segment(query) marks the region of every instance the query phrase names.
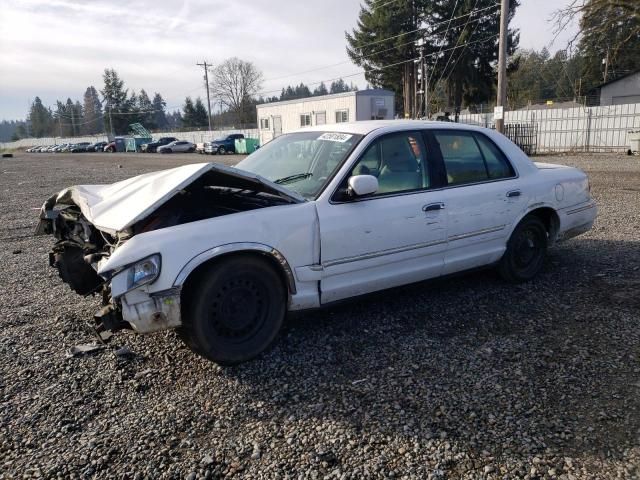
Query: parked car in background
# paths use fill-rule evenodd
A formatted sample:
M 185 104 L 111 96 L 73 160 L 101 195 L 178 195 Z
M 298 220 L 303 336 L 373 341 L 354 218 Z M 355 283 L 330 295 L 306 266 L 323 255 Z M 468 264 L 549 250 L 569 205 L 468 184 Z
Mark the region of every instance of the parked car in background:
M 89 152 L 102 152 L 104 151 L 104 147 L 108 144 L 108 142 L 102 141 L 100 142 L 96 142 L 88 146 L 86 151 Z
M 69 150 L 72 154 L 73 153 L 87 152 L 87 148 L 92 144 L 89 142 L 80 142 L 71 146 Z
M 50 150 L 51 152 L 56 153 L 63 153 L 68 150 L 71 145 L 72 144 L 66 143 L 65 144 L 61 144 L 56 146 Z
M 185 153 L 183 152 L 191 153 L 195 151 L 195 146 L 193 143 L 186 141 L 175 141 L 166 145 L 158 147 L 157 152 L 160 153 Z
M 178 139 L 174 137 L 162 137 L 154 141 L 141 145 L 141 151 L 145 153 L 155 153 L 159 147 L 167 145 L 173 142 L 178 141 Z
M 105 152 L 114 153 L 116 152 L 116 146 L 115 141 L 113 141 L 108 143 L 103 147 L 103 151 Z
M 67 188 L 47 199 L 42 208 L 37 233 L 55 235 L 50 263 L 79 295 L 102 292 L 103 306 L 95 317 L 99 331 L 126 329 L 146 333 L 179 327 L 180 336 L 194 352 L 222 364 L 235 364 L 255 357 L 274 341 L 288 311 L 316 308 L 355 296 L 480 267 L 495 266 L 506 281 L 519 283 L 531 280 L 542 271 L 549 246 L 591 230 L 598 209 L 591 196 L 587 174 L 575 168 L 531 161 L 514 143 L 496 131 L 456 123 L 393 120 L 353 122 L 310 127 L 275 138 L 232 168 L 214 163 L 193 164 L 136 177 L 110 185 L 92 185 Z
M 210 154 L 218 154 L 235 153 L 235 140 L 245 138 L 243 134 L 230 134 L 225 137 L 209 142 L 205 142 L 204 147 L 205 153 Z

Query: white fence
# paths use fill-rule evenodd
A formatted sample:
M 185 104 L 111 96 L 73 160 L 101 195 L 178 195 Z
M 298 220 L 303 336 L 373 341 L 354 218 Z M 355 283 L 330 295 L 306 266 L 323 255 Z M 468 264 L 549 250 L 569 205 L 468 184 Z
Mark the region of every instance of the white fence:
M 640 129 L 640 103 L 619 105 L 592 107 L 582 107 L 562 109 L 544 109 L 509 111 L 505 112 L 505 124 L 527 124 L 536 126 L 536 149 L 538 153 L 575 151 L 596 152 L 619 152 L 629 149 L 628 131 Z M 483 126 L 489 128 L 494 128 L 493 113 L 460 115 L 459 122 Z
M 5 149 L 9 149 L 24 148 L 41 145 L 49 145 L 70 143 L 107 141 L 107 135 L 90 135 L 92 136 L 70 137 L 55 137 L 27 138 L 12 142 L 0 143 L 0 148 Z M 173 137 L 197 143 L 226 136 L 232 133 L 241 133 L 248 138 L 259 138 L 259 129 L 239 129 L 237 130 L 215 130 L 211 132 L 207 131 L 175 132 L 157 133 L 152 135 L 154 138 L 165 137 Z
M 640 104 L 621 105 L 597 107 L 582 107 L 563 109 L 544 109 L 509 111 L 505 112 L 505 124 L 535 125 L 535 150 L 540 153 L 551 152 L 583 151 L 588 152 L 620 152 L 629 149 L 628 130 L 640 130 Z M 154 137 L 171 136 L 197 143 L 213 138 L 218 138 L 231 133 L 242 133 L 249 138 L 259 138 L 259 129 L 247 129 L 243 130 L 221 130 L 212 132 L 204 131 L 156 133 Z M 42 145 L 66 143 L 106 141 L 106 135 L 65 138 L 33 138 L 0 144 L 0 148 L 11 149 Z M 460 115 L 459 122 L 478 125 L 490 128 L 494 126 L 493 113 Z

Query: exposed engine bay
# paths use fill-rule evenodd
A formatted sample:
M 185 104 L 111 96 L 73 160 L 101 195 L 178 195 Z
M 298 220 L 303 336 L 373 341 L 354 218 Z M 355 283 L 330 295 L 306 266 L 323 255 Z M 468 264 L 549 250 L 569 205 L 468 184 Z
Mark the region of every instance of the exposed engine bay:
M 131 327 L 122 318 L 120 301 L 111 298 L 109 279 L 102 278 L 97 272 L 99 263 L 105 260 L 118 248 L 134 236 L 147 232 L 245 211 L 292 203 L 291 199 L 281 196 L 267 188 L 262 191 L 257 183 L 227 176 L 213 170 L 201 176 L 184 188 L 174 192 L 147 215 L 121 231 L 111 232 L 98 228 L 84 215 L 81 207 L 64 191 L 49 198 L 43 206 L 39 225 L 36 234 L 52 234 L 56 240 L 49 257 L 50 265 L 58 270 L 60 278 L 80 295 L 101 294 L 103 307 L 95 316 L 98 333 L 107 330 L 113 331 Z

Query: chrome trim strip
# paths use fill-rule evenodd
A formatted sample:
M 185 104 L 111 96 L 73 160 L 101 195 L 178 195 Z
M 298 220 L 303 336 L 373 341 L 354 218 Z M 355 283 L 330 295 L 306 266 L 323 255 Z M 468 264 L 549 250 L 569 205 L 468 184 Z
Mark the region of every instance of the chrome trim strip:
M 328 261 L 321 264 L 323 268 L 349 263 L 357 261 L 370 259 L 393 254 L 434 246 L 447 243 L 445 239 L 440 241 L 428 242 L 393 248 L 349 257 L 344 257 L 339 259 Z
M 447 239 L 450 241 L 455 241 L 481 235 L 500 231 L 504 229 L 507 225 L 502 225 L 498 226 L 475 231 L 457 235 L 451 236 Z
M 224 254 L 243 251 L 263 253 L 270 256 L 275 259 L 282 268 L 285 274 L 288 288 L 291 294 L 296 294 L 296 286 L 293 272 L 286 259 L 279 251 L 274 248 L 264 244 L 248 242 L 235 243 L 222 245 L 203 252 L 192 258 L 182 269 L 174 281 L 173 286 L 178 287 L 182 286 L 191 272 L 192 272 L 200 265 L 206 261 Z
M 594 202 L 593 202 L 588 205 L 572 210 L 566 212 L 567 215 L 569 215 L 581 212 L 596 207 L 596 203 Z

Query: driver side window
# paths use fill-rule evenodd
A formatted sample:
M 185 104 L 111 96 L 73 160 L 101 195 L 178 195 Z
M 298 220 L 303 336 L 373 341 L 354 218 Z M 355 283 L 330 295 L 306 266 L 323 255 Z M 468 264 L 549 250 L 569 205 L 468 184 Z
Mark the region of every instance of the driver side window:
M 411 191 L 429 188 L 431 184 L 426 161 L 426 150 L 420 134 L 416 132 L 404 132 L 400 133 L 387 135 L 377 140 L 367 148 L 352 170 L 350 176 L 359 175 L 372 175 L 376 177 L 379 185 L 376 195 Z

